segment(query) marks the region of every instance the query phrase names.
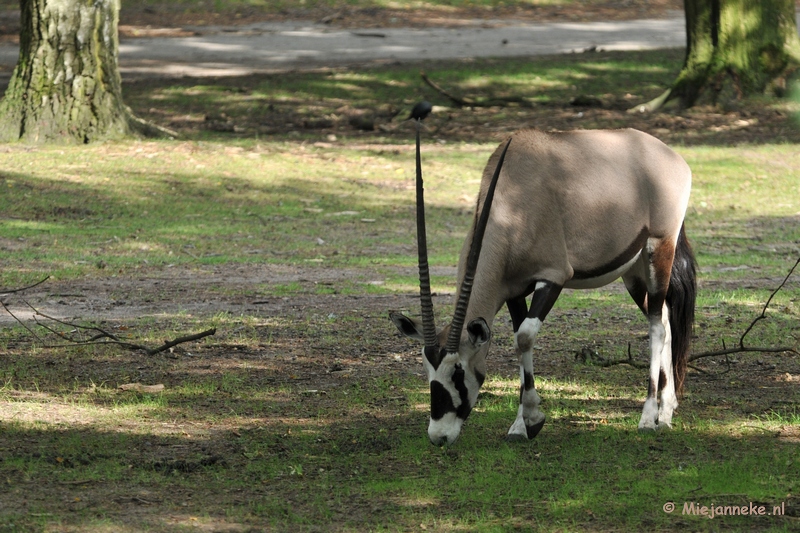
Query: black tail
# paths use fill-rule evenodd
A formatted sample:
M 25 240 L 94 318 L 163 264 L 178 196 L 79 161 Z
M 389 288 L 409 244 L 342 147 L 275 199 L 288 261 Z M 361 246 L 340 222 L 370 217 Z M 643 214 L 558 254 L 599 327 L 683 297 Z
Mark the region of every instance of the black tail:
M 685 229 L 682 225 L 677 243 L 674 258 L 666 300 L 670 313 L 669 317 L 672 340 L 671 344 L 673 369 L 676 392 L 681 393 L 687 368 L 694 322 L 696 291 L 696 261 L 691 247 L 685 235 Z

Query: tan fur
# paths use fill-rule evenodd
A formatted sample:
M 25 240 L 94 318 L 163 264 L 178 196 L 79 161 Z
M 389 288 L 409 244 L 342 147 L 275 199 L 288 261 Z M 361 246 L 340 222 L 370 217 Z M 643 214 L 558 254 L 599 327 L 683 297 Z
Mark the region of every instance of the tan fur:
M 545 280 L 568 288 L 576 272 L 590 272 L 615 262 L 642 237 L 642 230 L 646 228 L 646 237 L 662 240 L 672 249 L 680 230 L 691 187 L 691 171 L 683 159 L 655 137 L 635 130 L 595 130 L 547 133 L 535 130 L 524 130 L 514 134 L 500 175 L 481 254 L 466 320 L 482 316 L 490 325 L 505 301 L 529 291 L 533 282 Z M 502 144 L 490 158 L 483 175 L 477 208 L 481 209 L 492 174 L 497 165 Z M 462 280 L 472 229 L 459 258 L 459 287 Z

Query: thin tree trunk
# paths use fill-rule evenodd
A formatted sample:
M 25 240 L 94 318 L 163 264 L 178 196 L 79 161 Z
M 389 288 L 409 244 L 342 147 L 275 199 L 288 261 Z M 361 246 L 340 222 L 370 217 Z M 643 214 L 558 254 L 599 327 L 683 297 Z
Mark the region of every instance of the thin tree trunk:
M 89 142 L 101 139 L 121 137 L 147 128 L 123 104 L 118 63 L 118 21 L 120 0 L 20 0 L 21 10 L 20 57 L 0 106 L 0 141 L 53 142 Z

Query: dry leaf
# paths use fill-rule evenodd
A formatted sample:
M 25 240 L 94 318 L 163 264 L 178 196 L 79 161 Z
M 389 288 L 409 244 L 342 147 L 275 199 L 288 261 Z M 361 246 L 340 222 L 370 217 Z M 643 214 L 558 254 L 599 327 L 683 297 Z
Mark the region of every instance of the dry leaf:
M 131 383 L 127 384 L 119 385 L 119 389 L 127 391 L 132 391 L 146 393 L 155 393 L 162 392 L 165 388 L 164 384 L 149 385 L 144 385 L 140 383 Z

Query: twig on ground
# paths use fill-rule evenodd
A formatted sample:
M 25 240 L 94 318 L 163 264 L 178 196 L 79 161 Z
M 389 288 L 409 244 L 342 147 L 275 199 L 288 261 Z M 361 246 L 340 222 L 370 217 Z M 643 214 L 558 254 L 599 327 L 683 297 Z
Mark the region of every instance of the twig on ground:
M 166 341 L 162 346 L 153 349 L 147 350 L 148 355 L 154 355 L 156 354 L 183 343 L 198 340 L 205 337 L 213 335 L 217 332 L 215 327 L 210 329 L 196 334 L 180 337 L 171 341 Z
M 622 364 L 626 364 L 639 369 L 644 369 L 649 368 L 649 365 L 635 361 L 632 355 L 630 342 L 628 344 L 628 357 L 625 359 L 608 359 L 599 354 L 600 353 L 587 347 L 585 347 L 576 354 L 576 359 L 586 362 L 591 360 L 591 364 L 601 367 L 609 367 Z
M 0 305 L 12 318 L 29 332 L 31 336 L 41 343 L 43 348 L 61 348 L 79 346 L 116 345 L 130 349 L 143 351 L 148 355 L 154 355 L 184 343 L 197 340 L 216 334 L 216 327 L 198 333 L 179 337 L 173 340 L 167 340 L 160 346 L 153 348 L 122 340 L 117 336 L 95 325 L 83 325 L 53 317 L 41 312 L 23 298 L 22 302 L 33 311 L 33 319 L 37 326 L 65 341 L 65 344 L 49 344 L 24 322 L 0 299 Z M 47 280 L 49 277 L 27 287 L 5 291 L 1 294 L 9 294 L 18 293 L 36 286 Z M 66 333 L 39 319 L 39 317 L 60 325 L 72 328 L 72 332 Z M 95 332 L 92 336 L 86 339 L 75 333 L 80 331 Z
M 22 292 L 28 290 L 37 286 L 43 283 L 51 277 L 49 275 L 41 280 L 31 285 L 25 287 L 14 289 L 4 290 L 0 289 L 0 294 L 10 294 Z
M 748 352 L 767 353 L 779 353 L 788 352 L 800 354 L 796 346 L 760 347 L 745 346 L 745 338 L 759 321 L 767 318 L 766 313 L 770 304 L 775 296 L 785 285 L 800 264 L 800 256 L 781 283 L 770 295 L 763 307 L 761 312 L 749 325 L 739 339 L 737 347 L 727 348 L 723 339 L 723 349 L 693 354 L 688 359 L 689 363 L 705 357 L 725 356 L 729 367 L 725 372 L 730 371 L 731 363 L 727 356 L 732 354 Z M 598 352 L 586 347 L 576 354 L 576 358 L 584 362 L 591 361 L 595 366 L 608 367 L 616 365 L 625 364 L 638 368 L 649 368 L 649 365 L 635 361 L 632 356 L 630 343 L 628 343 L 628 357 L 624 359 L 608 359 L 602 356 Z M 687 365 L 692 369 L 706 374 L 710 373 L 694 365 Z
M 723 349 L 694 354 L 689 357 L 689 362 L 702 358 L 748 352 L 777 353 L 788 352 L 800 354 L 796 346 L 762 347 L 753 347 L 745 346 L 745 338 L 752 330 L 758 322 L 767 318 L 766 313 L 770 304 L 775 296 L 785 285 L 800 263 L 800 257 L 799 257 L 778 287 L 772 292 L 764 305 L 761 312 L 750 324 L 743 333 L 739 339 L 738 346 L 733 348 L 728 348 L 723 344 Z
M 7 307 L 6 303 L 0 300 L 0 304 L 11 317 L 31 334 L 35 338 L 40 341 L 42 339 L 21 320 Z

